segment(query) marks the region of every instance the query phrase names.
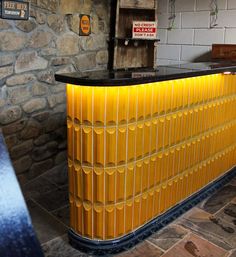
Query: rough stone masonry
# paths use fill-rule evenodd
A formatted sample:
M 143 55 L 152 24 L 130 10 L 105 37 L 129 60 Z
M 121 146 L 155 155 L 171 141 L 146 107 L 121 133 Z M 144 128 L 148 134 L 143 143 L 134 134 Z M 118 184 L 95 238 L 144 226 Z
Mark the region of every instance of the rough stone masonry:
M 109 31 L 109 0 L 30 0 L 30 19 L 26 21 L 13 21 L 0 19 L 0 123 L 16 172 L 21 183 L 25 183 L 52 168 L 59 167 L 66 159 L 66 98 L 65 85 L 54 80 L 54 74 L 67 72 L 106 69 L 108 60 L 108 48 L 107 43 Z M 79 14 L 91 14 L 92 30 L 91 35 L 85 37 L 79 36 Z

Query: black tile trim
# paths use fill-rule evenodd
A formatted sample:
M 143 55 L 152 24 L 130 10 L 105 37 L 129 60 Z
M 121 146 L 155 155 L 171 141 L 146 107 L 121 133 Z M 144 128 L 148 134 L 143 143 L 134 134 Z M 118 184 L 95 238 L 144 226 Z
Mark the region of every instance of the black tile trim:
M 92 240 L 84 238 L 75 233 L 71 228 L 68 233 L 69 239 L 70 244 L 75 248 L 79 250 L 91 254 L 100 255 L 104 255 L 115 254 L 127 250 L 132 247 L 136 244 L 142 241 L 151 235 L 164 227 L 176 219 L 184 213 L 192 208 L 207 197 L 211 195 L 221 188 L 236 176 L 236 167 L 235 167 L 221 177 L 211 183 L 179 204 L 175 206 L 163 214 L 154 219 L 140 228 L 134 232 L 124 236 L 124 237 L 117 239 L 104 241 Z

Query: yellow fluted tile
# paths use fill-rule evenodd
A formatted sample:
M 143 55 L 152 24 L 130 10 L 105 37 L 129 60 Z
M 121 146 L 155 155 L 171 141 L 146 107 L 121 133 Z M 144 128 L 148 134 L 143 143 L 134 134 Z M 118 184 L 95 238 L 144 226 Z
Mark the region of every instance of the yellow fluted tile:
M 143 156 L 143 152 L 144 138 L 144 125 L 143 123 L 139 123 L 137 124 L 137 128 L 136 145 L 136 158 L 139 158 Z
M 75 191 L 75 173 L 73 165 L 71 160 L 68 160 L 68 175 L 69 185 L 69 189 L 70 193 L 74 195 Z
M 134 86 L 136 87 L 129 87 L 128 92 L 128 108 L 127 110 L 128 114 L 128 118 L 129 122 L 133 122 L 136 121 L 137 117 L 137 103 L 139 95 L 138 96 L 139 86 Z M 141 99 L 139 99 L 139 104 L 141 100 L 142 102 L 146 99 L 144 99 L 144 95 L 141 96 Z
M 153 93 L 152 94 L 153 98 L 152 111 L 152 116 L 157 116 L 159 111 L 159 103 L 158 99 L 159 89 L 159 84 L 157 83 L 152 83 L 151 85 Z
M 136 195 L 140 194 L 141 190 L 142 177 L 143 169 L 143 161 L 140 161 L 136 163 L 135 174 L 135 195 Z
M 116 163 L 116 158 L 117 152 L 116 145 L 117 147 L 116 140 L 116 136 L 117 138 L 116 132 L 116 128 L 107 128 L 106 131 L 106 165 L 115 165 Z
M 74 159 L 79 162 L 81 163 L 81 127 L 77 125 L 75 125 L 74 130 Z
M 140 120 L 144 118 L 145 112 L 144 113 L 145 109 L 146 99 L 145 100 L 146 94 L 146 87 L 142 85 L 140 85 L 138 86 L 137 87 L 138 100 L 137 105 L 137 119 Z
M 86 87 L 82 87 L 82 123 L 91 125 L 93 122 L 92 118 L 93 114 L 93 90 L 90 89 L 92 88 Z
M 146 92 L 145 99 L 145 115 L 144 115 L 146 119 L 151 117 L 152 113 L 152 107 L 153 101 L 152 97 L 153 99 L 152 93 L 153 93 L 151 84 L 147 84 L 149 85 L 145 85 Z
M 160 84 L 159 82 L 158 94 L 159 110 L 159 112 L 157 113 L 162 114 L 165 112 L 165 82 L 161 82 Z
M 130 161 L 134 159 L 135 158 L 136 144 L 136 126 L 132 124 L 128 126 L 128 161 Z
M 119 202 L 124 200 L 125 188 L 125 168 L 123 167 L 119 168 L 118 168 L 116 172 L 117 173 L 116 176 L 116 201 Z
M 94 90 L 93 101 L 93 112 L 94 124 L 104 124 L 105 122 L 105 117 L 106 99 L 107 97 L 106 92 L 106 88 L 101 87 L 96 87 L 92 90 Z M 110 111 L 109 109 L 108 111 Z
M 117 146 L 117 163 L 124 163 L 126 160 L 126 146 L 127 138 L 127 127 L 121 126 L 123 127 L 118 127 L 118 131 Z
M 143 163 L 142 178 L 142 192 L 146 191 L 148 188 L 148 177 L 150 165 L 150 160 L 151 159 L 147 158 L 145 159 L 144 159 Z
M 135 168 L 133 164 L 129 164 L 127 167 L 126 172 L 126 182 L 125 180 L 126 186 L 126 199 L 128 199 L 132 197 L 134 192 L 134 170 Z
M 120 87 L 118 91 L 118 122 L 120 123 L 124 123 L 126 122 L 128 117 L 127 118 L 128 112 L 128 87 Z
M 105 173 L 103 168 L 99 168 L 98 167 L 94 168 L 93 185 L 93 194 L 94 194 L 93 198 L 93 202 L 98 203 L 104 203 L 104 190 L 105 192 L 104 183 L 104 179 Z
M 162 183 L 162 176 L 163 176 L 162 174 L 164 165 L 163 162 L 163 154 L 161 153 L 160 152 L 157 156 L 156 171 L 156 185 L 158 185 L 161 181 Z
M 93 145 L 93 152 L 94 164 L 96 165 L 100 165 L 104 166 L 105 162 L 104 153 L 104 142 L 105 144 L 104 137 L 104 128 L 94 128 Z
M 128 233 L 132 231 L 133 214 L 133 200 L 130 200 L 125 203 L 125 232 Z
M 73 116 L 74 103 L 73 98 L 74 100 L 74 85 L 67 84 L 66 90 L 67 92 L 67 115 L 72 119 L 74 115 Z
M 92 165 L 92 151 L 93 153 L 92 146 L 92 128 L 88 127 L 83 127 L 82 130 L 82 160 L 83 164 L 90 165 Z
M 150 221 L 154 216 L 154 203 L 153 205 L 154 201 L 154 190 L 152 190 L 148 192 L 147 207 L 147 220 Z
M 121 204 L 117 204 L 116 207 L 116 237 L 119 237 L 123 235 L 125 230 L 125 218 L 124 211 L 125 207 L 124 209 L 124 205 L 122 202 Z
M 83 222 L 84 232 L 84 236 L 91 238 L 93 237 L 92 232 L 92 210 L 93 212 L 92 207 L 92 205 L 90 203 L 84 202 L 83 205 Z
M 156 166 L 157 158 L 156 156 L 152 156 L 150 159 L 149 177 L 149 188 L 155 187 L 154 186 L 156 183 Z
M 68 151 L 67 149 L 68 155 L 68 157 L 72 159 L 73 159 L 73 128 L 74 130 L 73 125 L 73 123 L 71 121 L 67 120 L 67 139 L 69 143 L 68 146 Z
M 163 142 L 164 148 L 168 147 L 169 145 L 170 138 L 171 128 L 171 115 L 167 115 L 169 116 L 166 116 L 165 120 L 164 129 L 164 138 Z
M 164 145 L 163 138 L 164 140 L 164 130 L 165 122 L 165 118 L 159 118 L 158 121 L 158 125 L 157 123 L 158 129 L 158 141 L 157 146 L 158 144 L 158 150 L 162 149 Z
M 161 187 L 159 186 L 155 188 L 154 195 L 154 207 L 153 205 L 154 211 L 153 209 L 154 213 L 154 217 L 155 217 L 160 214 L 160 197 Z
M 83 234 L 83 218 L 82 220 L 83 214 L 83 206 L 82 201 L 78 200 L 76 200 L 75 205 L 76 209 L 75 210 L 75 217 L 76 231 L 78 233 L 81 235 Z
M 77 199 L 78 197 L 81 201 L 83 197 L 83 193 L 82 189 L 83 187 L 82 180 L 82 169 L 80 165 L 75 165 L 75 175 L 76 177 L 74 178 L 75 182 L 75 187 Z M 71 185 L 69 185 L 69 188 L 71 188 Z
M 82 107 L 81 103 L 83 102 L 81 102 L 82 96 L 82 88 L 79 86 L 75 87 L 74 88 L 74 117 L 78 124 L 81 124 L 82 122 L 82 110 L 81 106 Z M 71 101 L 66 101 L 69 102 Z
M 155 119 L 152 119 L 151 124 L 151 153 L 155 153 L 157 150 L 157 119 L 153 118 Z
M 160 199 L 160 213 L 162 213 L 166 210 L 167 198 L 166 192 L 167 190 L 167 183 L 163 183 L 161 186 Z
M 103 238 L 104 240 L 104 207 L 101 205 L 95 204 L 94 207 L 94 222 L 93 220 L 94 228 L 94 238 L 102 240 Z
M 140 223 L 140 211 L 141 201 L 141 197 L 139 196 L 137 197 L 135 197 L 134 200 L 134 207 L 133 222 L 133 227 L 134 229 L 138 227 L 139 227 Z
M 69 198 L 70 212 L 70 226 L 74 229 L 76 229 L 76 210 L 75 205 L 74 198 L 72 194 L 69 194 Z
M 166 112 L 170 112 L 171 111 L 172 103 L 171 104 L 172 96 L 172 85 L 173 81 L 167 81 L 165 84 L 165 110 Z
M 117 120 L 118 116 L 117 118 L 118 99 L 117 92 L 118 88 L 116 87 L 107 87 L 106 90 L 106 100 L 105 104 L 106 112 L 106 124 L 111 125 L 116 124 Z
M 143 151 L 144 155 L 148 155 L 150 152 L 151 136 L 150 138 L 151 134 L 151 122 L 145 122 L 144 125 L 144 147 Z
M 82 176 L 83 192 L 83 200 L 92 202 L 92 196 L 93 198 L 92 194 L 93 190 L 92 183 L 92 172 L 93 174 L 92 168 L 83 167 L 82 170 Z
M 143 224 L 146 222 L 147 218 L 147 195 L 149 194 L 145 193 L 143 195 L 142 193 L 141 200 L 141 204 L 140 223 Z
M 115 208 L 112 204 L 111 206 L 106 206 L 105 209 L 105 237 L 106 239 L 110 239 L 114 238 L 115 234 Z
M 107 169 L 105 172 L 105 189 L 106 203 L 114 203 L 115 199 L 115 179 L 116 171 L 115 167 L 114 169 L 110 168 L 112 169 Z

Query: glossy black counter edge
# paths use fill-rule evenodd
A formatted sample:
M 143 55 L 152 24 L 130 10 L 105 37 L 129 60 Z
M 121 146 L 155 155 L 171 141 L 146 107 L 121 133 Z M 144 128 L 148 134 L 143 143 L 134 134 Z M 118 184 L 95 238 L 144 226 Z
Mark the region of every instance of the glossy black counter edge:
M 214 193 L 221 188 L 236 176 L 236 166 L 225 174 L 185 200 L 181 203 L 175 206 L 160 216 L 156 218 L 134 232 L 127 235 L 119 239 L 103 241 L 93 240 L 87 239 L 82 237 L 77 234 L 71 229 L 68 232 L 70 244 L 75 248 L 81 251 L 85 252 L 89 254 L 100 255 L 115 254 L 127 250 L 131 248 L 151 235 L 161 229 L 180 216 L 185 212 L 189 210 L 203 200 Z
M 179 73 L 159 76 L 146 77 L 138 78 L 125 78 L 103 79 L 90 79 L 86 77 L 71 77 L 70 74 L 55 74 L 55 79 L 56 81 L 75 85 L 86 86 L 101 86 L 99 87 L 108 86 L 129 86 L 143 84 L 147 84 L 149 83 L 165 81 L 179 79 L 188 78 L 207 75 L 222 73 L 227 72 L 236 72 L 236 63 L 235 66 L 229 66 L 211 69 L 212 70 L 193 70 L 195 71 L 188 70 L 188 72 Z M 175 68 L 174 66 L 162 66 L 164 67 Z

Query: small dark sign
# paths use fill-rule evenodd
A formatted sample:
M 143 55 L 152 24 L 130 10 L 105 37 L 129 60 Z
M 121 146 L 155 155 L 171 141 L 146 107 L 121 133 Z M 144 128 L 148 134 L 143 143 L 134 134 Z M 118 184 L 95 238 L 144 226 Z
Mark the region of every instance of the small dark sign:
M 79 35 L 84 36 L 89 36 L 87 35 L 91 34 L 91 28 L 90 15 L 86 15 L 82 14 L 80 16 L 80 26 L 79 31 L 80 31 Z
M 29 18 L 29 2 L 15 1 L 11 1 L 3 0 L 0 2 L 1 12 L 1 18 L 5 19 L 24 20 L 28 20 Z

